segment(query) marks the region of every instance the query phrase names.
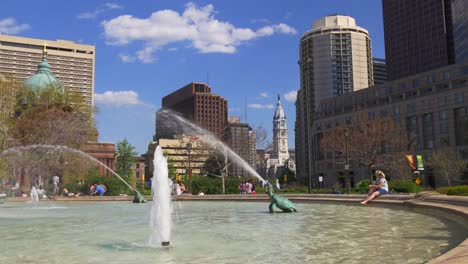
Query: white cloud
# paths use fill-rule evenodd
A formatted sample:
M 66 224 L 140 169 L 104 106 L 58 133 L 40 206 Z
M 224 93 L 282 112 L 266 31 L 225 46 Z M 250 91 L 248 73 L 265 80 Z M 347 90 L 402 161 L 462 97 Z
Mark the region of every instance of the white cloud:
M 249 109 L 250 108 L 259 109 L 273 109 L 273 104 L 261 104 L 256 103 L 252 104 L 248 104 Z
M 288 25 L 282 23 L 263 27 L 257 30 L 246 28 L 238 28 L 229 22 L 221 21 L 215 18 L 215 13 L 214 6 L 210 4 L 203 7 L 199 7 L 193 3 L 188 3 L 182 13 L 167 9 L 154 12 L 147 18 L 140 18 L 129 15 L 123 15 L 107 21 L 103 21 L 104 34 L 108 44 L 113 45 L 126 45 L 133 42 L 140 41 L 143 43 L 143 49 L 136 54 L 142 62 L 149 62 L 154 61 L 152 54 L 166 45 L 179 42 L 190 42 L 190 46 L 202 53 L 235 53 L 238 46 L 248 41 L 261 37 L 272 35 L 276 33 L 283 34 L 296 34 L 296 30 Z
M 124 7 L 115 3 L 105 3 L 105 4 L 97 8 L 93 11 L 86 12 L 78 14 L 77 17 L 79 19 L 95 19 L 99 14 L 109 10 L 116 9 L 121 9 Z
M 95 99 L 96 103 L 100 104 L 118 106 L 144 104 L 139 100 L 138 95 L 138 93 L 132 90 L 128 90 L 130 91 L 105 91 L 104 93 L 100 94 L 96 93 L 95 95 Z
M 6 18 L 2 20 L 0 20 L 0 34 L 16 34 L 21 32 L 30 28 L 30 25 L 28 24 L 17 24 L 16 20 L 13 18 Z
M 262 92 L 261 94 L 260 92 L 260 97 L 263 98 L 268 98 L 269 96 L 267 92 Z
M 284 95 L 285 100 L 292 103 L 295 103 L 297 98 L 297 90 L 292 90 L 294 91 L 291 91 L 285 94 Z
M 131 63 L 135 61 L 136 59 L 135 57 L 127 54 L 119 54 L 119 56 L 122 62 L 129 63 Z

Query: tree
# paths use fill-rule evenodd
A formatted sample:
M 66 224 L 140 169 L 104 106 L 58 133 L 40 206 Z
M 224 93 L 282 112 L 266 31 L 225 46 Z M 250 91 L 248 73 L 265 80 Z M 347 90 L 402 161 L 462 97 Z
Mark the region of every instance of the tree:
M 448 186 L 451 186 L 455 182 L 461 182 L 461 175 L 463 171 L 468 165 L 468 160 L 461 159 L 459 156 L 454 150 L 448 147 L 445 147 L 440 149 L 433 151 L 432 155 L 428 163 L 429 166 L 432 167 L 435 173 L 442 176 L 446 181 Z
M 346 147 L 345 130 L 349 132 L 348 141 L 348 156 L 349 158 L 367 166 L 370 181 L 372 182 L 372 169 L 376 166 L 384 166 L 392 152 L 397 151 L 401 151 L 406 146 L 405 137 L 401 137 L 401 128 L 394 123 L 392 119 L 388 117 L 378 118 L 369 118 L 366 112 L 357 112 L 352 117 L 352 124 L 348 126 L 338 126 L 327 132 L 320 141 L 321 150 L 334 151 L 337 158 L 342 158 L 346 153 Z
M 95 138 L 97 133 L 94 125 L 93 110 L 90 106 L 85 103 L 81 95 L 76 93 L 68 93 L 56 88 L 52 87 L 36 91 L 26 88 L 20 89 L 17 94 L 17 101 L 11 129 L 11 133 L 16 145 L 44 144 L 49 145 L 60 145 L 78 148 L 82 143 L 86 143 L 91 138 Z
M 130 144 L 126 138 L 123 139 L 123 140 L 117 143 L 117 148 L 116 153 L 117 151 L 116 171 L 118 174 L 129 179 L 132 174 L 131 168 L 131 164 L 136 161 L 135 160 L 134 158 L 137 154 L 136 150 L 135 152 L 135 147 Z

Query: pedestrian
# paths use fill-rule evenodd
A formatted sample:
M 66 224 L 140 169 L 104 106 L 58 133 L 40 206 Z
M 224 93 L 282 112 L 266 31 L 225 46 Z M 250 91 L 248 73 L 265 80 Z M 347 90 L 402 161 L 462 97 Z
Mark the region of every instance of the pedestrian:
M 255 183 L 253 179 L 250 179 L 250 182 L 252 186 L 251 189 L 251 193 L 252 195 L 256 195 L 256 187 Z
M 388 192 L 388 184 L 385 178 L 385 174 L 382 171 L 378 170 L 375 173 L 375 174 L 377 178 L 375 185 L 369 185 L 369 189 L 367 198 L 363 201 L 359 202 L 364 205 L 368 203 L 370 201 L 381 195 L 387 194 Z
M 246 190 L 247 186 L 245 180 L 242 180 L 238 187 L 238 188 L 240 192 L 240 194 L 246 194 Z

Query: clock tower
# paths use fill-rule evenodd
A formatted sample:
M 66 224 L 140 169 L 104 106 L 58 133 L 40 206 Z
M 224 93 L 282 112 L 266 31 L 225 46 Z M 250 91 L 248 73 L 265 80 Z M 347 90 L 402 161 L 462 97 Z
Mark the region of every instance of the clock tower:
M 280 97 L 278 94 L 278 99 L 275 113 L 273 119 L 273 148 L 272 159 L 278 159 L 279 164 L 284 164 L 289 158 L 288 146 L 287 123 L 285 114 L 283 109 L 281 105 Z

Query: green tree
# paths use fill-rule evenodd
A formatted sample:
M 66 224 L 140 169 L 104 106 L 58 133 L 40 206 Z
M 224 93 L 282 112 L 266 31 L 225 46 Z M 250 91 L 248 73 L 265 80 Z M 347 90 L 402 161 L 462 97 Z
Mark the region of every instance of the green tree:
M 128 179 L 130 179 L 132 174 L 131 167 L 132 163 L 136 161 L 134 158 L 137 154 L 136 150 L 135 152 L 135 147 L 130 144 L 126 138 L 123 139 L 123 140 L 117 143 L 117 151 L 116 172 L 120 175 L 127 178 Z

